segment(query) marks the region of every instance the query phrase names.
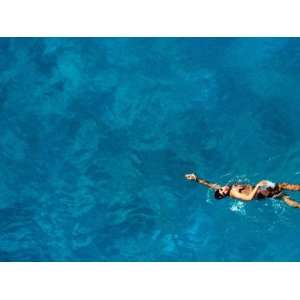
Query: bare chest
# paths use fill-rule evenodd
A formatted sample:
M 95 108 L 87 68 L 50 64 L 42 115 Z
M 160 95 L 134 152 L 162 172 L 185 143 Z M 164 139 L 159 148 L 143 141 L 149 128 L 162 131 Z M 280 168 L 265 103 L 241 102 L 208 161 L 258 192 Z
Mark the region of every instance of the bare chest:
M 253 190 L 253 186 L 247 184 L 243 184 L 239 185 L 239 184 L 237 185 L 233 185 L 231 189 L 230 194 L 233 196 L 238 196 L 240 194 L 249 195 Z

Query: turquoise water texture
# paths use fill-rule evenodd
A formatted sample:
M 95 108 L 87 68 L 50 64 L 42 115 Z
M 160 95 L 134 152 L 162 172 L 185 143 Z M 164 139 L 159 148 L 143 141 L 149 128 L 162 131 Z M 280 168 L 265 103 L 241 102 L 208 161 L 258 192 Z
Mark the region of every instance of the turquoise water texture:
M 231 200 L 215 201 L 212 193 L 204 187 L 185 181 L 184 174 L 195 170 L 202 177 L 221 184 L 235 181 L 255 183 L 261 179 L 300 183 L 300 40 L 285 38 L 88 38 L 41 38 L 13 39 L 1 38 L 0 46 L 0 261 L 300 261 L 300 210 L 290 208 L 279 200 L 254 201 L 247 203 Z M 300 193 L 291 193 L 294 198 L 300 200 Z

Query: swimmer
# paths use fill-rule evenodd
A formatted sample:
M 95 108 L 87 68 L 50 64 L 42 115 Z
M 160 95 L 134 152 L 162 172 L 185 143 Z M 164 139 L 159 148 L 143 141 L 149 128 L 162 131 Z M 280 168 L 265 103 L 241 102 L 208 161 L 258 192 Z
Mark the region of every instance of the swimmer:
M 216 199 L 220 200 L 226 197 L 230 197 L 234 199 L 245 201 L 250 201 L 256 199 L 261 200 L 267 198 L 279 199 L 284 201 L 288 205 L 294 208 L 300 208 L 300 203 L 296 201 L 291 198 L 286 194 L 282 192 L 286 190 L 291 191 L 300 191 L 300 184 L 278 183 L 274 183 L 267 180 L 263 180 L 259 182 L 255 185 L 245 184 L 235 184 L 222 186 L 214 183 L 211 183 L 206 180 L 199 178 L 196 174 L 192 173 L 193 174 L 186 174 L 185 177 L 187 180 L 194 181 L 199 184 L 201 184 L 215 191 L 214 195 Z

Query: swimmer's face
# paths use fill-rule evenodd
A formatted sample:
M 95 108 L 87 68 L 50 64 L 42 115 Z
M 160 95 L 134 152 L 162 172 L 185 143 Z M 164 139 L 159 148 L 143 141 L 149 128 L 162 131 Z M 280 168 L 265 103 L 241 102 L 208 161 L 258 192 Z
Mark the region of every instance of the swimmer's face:
M 220 200 L 221 199 L 222 199 L 227 196 L 228 196 L 229 191 L 230 187 L 228 186 L 224 186 L 220 188 L 221 189 L 216 190 L 215 194 L 215 198 Z
M 223 187 L 219 189 L 219 193 L 223 196 L 224 196 L 224 197 L 228 195 L 229 190 L 229 186 L 223 186 Z

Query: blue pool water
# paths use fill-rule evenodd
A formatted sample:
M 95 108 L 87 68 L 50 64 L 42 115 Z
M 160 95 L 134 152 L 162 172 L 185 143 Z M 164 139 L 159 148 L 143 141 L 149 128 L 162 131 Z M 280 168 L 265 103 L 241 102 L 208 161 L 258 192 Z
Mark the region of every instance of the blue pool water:
M 231 200 L 215 201 L 212 192 L 201 186 L 184 180 L 184 174 L 195 171 L 203 178 L 220 183 L 238 181 L 254 183 L 261 179 L 300 183 L 300 39 L 214 39 L 210 38 L 110 39 L 11 39 L 1 38 L 0 46 L 0 261 L 300 261 L 300 210 L 290 208 L 278 200 L 256 201 L 247 204 Z M 300 193 L 291 193 L 294 198 L 300 200 Z

